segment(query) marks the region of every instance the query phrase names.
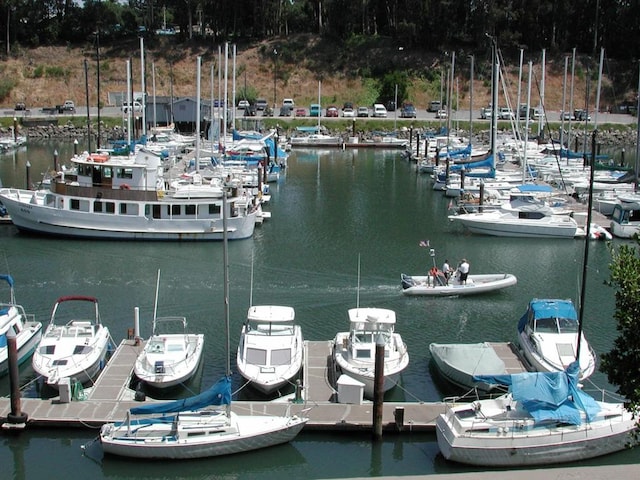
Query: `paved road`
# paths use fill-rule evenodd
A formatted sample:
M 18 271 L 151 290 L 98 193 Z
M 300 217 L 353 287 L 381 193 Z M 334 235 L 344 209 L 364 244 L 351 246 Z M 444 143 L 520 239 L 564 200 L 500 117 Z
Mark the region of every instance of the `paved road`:
M 598 124 L 610 123 L 621 124 L 635 124 L 637 120 L 634 116 L 627 114 L 621 114 L 599 113 L 597 119 Z M 41 112 L 41 106 L 24 111 L 15 111 L 9 108 L 4 109 L 0 108 L 0 116 L 5 117 L 9 117 L 13 116 L 17 118 L 23 117 L 44 116 L 50 115 Z M 100 112 L 100 116 L 111 117 L 122 117 L 122 111 L 120 107 L 104 107 Z M 417 111 L 416 121 L 439 121 L 434 114 L 423 109 Z M 451 114 L 452 122 L 459 121 L 464 122 L 469 121 L 469 110 L 460 110 Z M 63 117 L 67 116 L 84 117 L 87 115 L 87 107 L 77 106 L 75 113 L 53 114 L 55 116 Z M 405 119 L 400 117 L 400 111 L 388 112 L 387 121 L 407 121 L 412 119 Z M 560 111 L 547 111 L 547 116 L 550 122 L 560 122 Z M 484 123 L 489 123 L 489 119 L 480 119 L 480 110 L 473 110 L 473 122 L 481 124 Z M 342 117 L 334 118 L 321 117 L 322 122 L 341 120 L 346 120 Z M 97 107 L 90 107 L 90 114 L 92 118 L 98 115 Z M 236 110 L 236 118 L 242 118 L 243 110 Z M 273 117 L 282 119 L 284 121 L 295 118 L 294 117 Z M 369 119 L 360 117 L 355 119 L 357 122 L 362 121 L 366 121 Z M 537 121 L 530 121 L 535 125 Z M 440 120 L 444 124 L 446 120 Z M 574 120 L 573 125 L 578 124 Z M 257 118 L 261 118 L 259 114 Z

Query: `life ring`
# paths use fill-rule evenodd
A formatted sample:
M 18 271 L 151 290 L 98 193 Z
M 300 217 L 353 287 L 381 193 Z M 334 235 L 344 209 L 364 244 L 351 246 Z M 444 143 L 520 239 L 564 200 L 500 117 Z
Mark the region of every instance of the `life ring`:
M 130 190 L 130 186 L 127 184 L 121 184 L 120 187 L 120 189 L 125 190 Z

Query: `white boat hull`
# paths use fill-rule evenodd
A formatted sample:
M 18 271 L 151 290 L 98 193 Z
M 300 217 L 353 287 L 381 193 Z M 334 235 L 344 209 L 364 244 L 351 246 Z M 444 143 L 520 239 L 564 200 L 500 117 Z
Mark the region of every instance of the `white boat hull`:
M 32 360 L 32 367 L 37 374 L 42 377 L 47 385 L 55 389 L 58 389 L 58 381 L 63 378 L 69 378 L 84 384 L 90 383 L 95 379 L 106 363 L 106 357 L 109 346 L 109 333 L 107 327 L 103 326 L 100 329 L 103 330 L 90 355 L 84 356 L 72 355 L 71 353 L 53 356 L 45 355 L 41 354 L 40 350 L 46 343 L 46 332 L 38 347 L 34 352 Z M 68 360 L 66 364 L 57 366 L 53 364 L 62 359 Z
M 402 286 L 403 287 L 402 294 L 410 296 L 446 296 L 469 295 L 491 292 L 517 284 L 517 278 L 511 274 L 487 274 L 469 275 L 465 284 L 461 284 L 459 280 L 451 278 L 448 285 L 444 285 L 434 284 L 432 276 L 418 276 L 401 274 Z
M 174 335 L 157 335 L 161 339 L 173 336 L 181 339 L 186 337 L 185 343 L 184 358 L 176 359 L 163 355 L 157 355 L 145 348 L 135 361 L 134 372 L 137 377 L 151 387 L 158 389 L 165 389 L 177 386 L 189 380 L 194 375 L 198 368 L 200 362 L 204 344 L 204 334 L 188 334 L 186 335 L 176 334 Z M 154 337 L 148 340 L 147 346 L 151 342 Z M 162 362 L 161 369 L 158 362 Z
M 577 426 L 566 426 L 558 427 L 555 423 L 550 427 L 539 426 L 533 427 L 527 421 L 517 418 L 492 422 L 491 415 L 493 410 L 485 408 L 487 400 L 482 400 L 481 412 L 474 417 L 472 404 L 462 407 L 448 408 L 446 413 L 440 415 L 436 421 L 436 432 L 439 449 L 444 457 L 449 460 L 472 465 L 499 467 L 516 467 L 580 461 L 623 450 L 631 439 L 630 433 L 634 428 L 634 422 L 630 412 L 624 410 L 622 405 L 615 405 L 618 416 L 606 420 L 602 419 Z M 461 409 L 467 410 L 468 414 L 457 416 Z
M 17 347 L 17 355 L 18 365 L 22 364 L 30 358 L 40 341 L 42 336 L 42 324 L 39 322 L 25 322 L 23 329 L 16 337 Z M 7 374 L 8 370 L 8 348 L 3 346 L 0 350 L 0 376 Z
M 190 429 L 202 434 L 187 436 L 189 427 L 185 425 L 184 431 L 172 432 L 172 423 L 150 423 L 141 429 L 139 425 L 133 425 L 128 429 L 126 424 L 106 424 L 102 429 L 100 435 L 101 444 L 105 453 L 127 457 L 153 459 L 191 459 L 227 455 L 259 449 L 289 442 L 300 432 L 308 418 L 277 416 L 240 416 L 232 413 L 230 425 L 225 423 L 224 415 L 211 412 L 209 417 L 204 412 L 188 412 L 180 414 L 181 422 L 185 423 L 185 417 L 192 415 L 197 425 Z M 210 421 L 210 428 L 206 428 Z
M 566 215 L 556 215 L 537 220 L 526 220 L 502 215 L 498 212 L 485 212 L 449 216 L 450 220 L 460 223 L 472 233 L 495 236 L 510 237 L 553 238 L 569 238 L 584 237 L 585 231 L 577 225 L 574 219 Z
M 219 241 L 223 240 L 223 218 L 194 218 L 177 220 L 168 218 L 154 218 L 144 215 L 146 202 L 137 202 L 139 215 L 125 215 L 89 212 L 55 207 L 51 205 L 62 205 L 69 202 L 69 198 L 43 191 L 37 192 L 25 190 L 3 189 L 0 193 L 0 198 L 11 216 L 13 224 L 20 230 L 44 235 L 90 239 L 96 239 L 182 241 L 200 241 L 204 240 Z M 257 210 L 246 214 L 227 218 L 227 234 L 229 240 L 249 238 L 254 232 Z M 198 200 L 190 200 L 195 204 Z

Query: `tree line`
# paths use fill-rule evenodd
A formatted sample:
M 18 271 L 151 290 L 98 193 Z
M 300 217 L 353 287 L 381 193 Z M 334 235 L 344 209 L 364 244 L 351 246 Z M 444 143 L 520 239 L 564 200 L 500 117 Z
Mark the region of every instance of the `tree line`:
M 516 51 L 523 48 L 532 51 L 548 50 L 551 54 L 569 52 L 575 48 L 579 52 L 595 56 L 604 47 L 610 59 L 631 60 L 637 58 L 640 47 L 640 3 L 620 0 L 363 0 L 354 2 L 349 0 L 127 0 L 0 0 L 0 27 L 6 53 L 10 53 L 12 44 L 28 47 L 61 43 L 78 44 L 94 37 L 97 32 L 108 41 L 137 35 L 176 34 L 176 41 L 184 41 L 199 37 L 212 37 L 219 42 L 247 39 L 259 40 L 299 33 L 313 33 L 344 41 L 360 36 L 390 36 L 408 47 L 418 47 L 430 51 L 461 49 L 472 52 L 475 47 L 487 44 L 487 35 L 496 38 L 504 51 Z

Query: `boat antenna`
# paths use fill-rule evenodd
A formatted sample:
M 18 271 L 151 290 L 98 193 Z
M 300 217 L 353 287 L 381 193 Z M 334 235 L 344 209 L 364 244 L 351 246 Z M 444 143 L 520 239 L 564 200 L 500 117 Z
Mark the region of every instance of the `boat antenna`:
M 357 278 L 357 297 L 356 308 L 359 308 L 360 285 L 360 257 L 360 252 L 358 255 L 358 259 Z
M 253 304 L 252 298 L 253 296 L 253 289 L 254 269 L 254 252 L 252 251 L 251 267 L 251 271 L 250 282 L 251 282 L 250 289 L 250 304 L 249 302 L 250 308 Z
M 158 269 L 157 276 L 156 290 L 155 294 L 154 307 L 153 322 L 154 320 L 154 331 L 155 329 L 155 323 L 157 316 L 158 299 L 159 293 L 160 272 L 160 269 Z

